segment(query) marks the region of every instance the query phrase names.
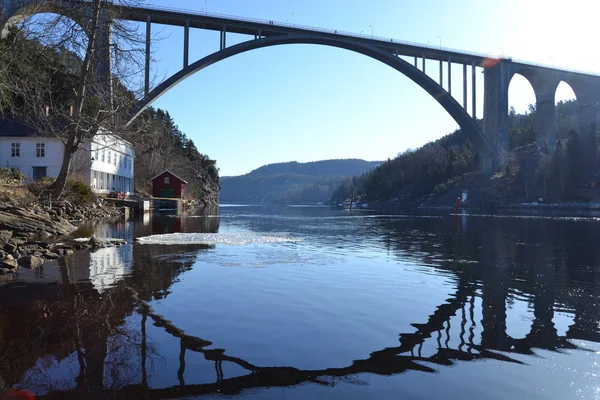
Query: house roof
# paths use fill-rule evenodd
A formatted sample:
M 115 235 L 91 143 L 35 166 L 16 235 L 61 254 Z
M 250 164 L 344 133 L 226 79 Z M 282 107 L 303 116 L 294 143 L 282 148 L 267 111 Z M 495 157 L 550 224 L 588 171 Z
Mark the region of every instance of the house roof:
M 168 170 L 165 170 L 163 171 L 154 177 L 149 180 L 153 181 L 165 173 L 167 173 L 171 175 L 176 178 L 182 182 L 186 184 L 188 184 L 189 183 L 175 174 Z
M 10 118 L 2 118 L 0 121 L 0 137 L 27 137 L 38 136 L 34 128 L 29 126 L 23 122 L 16 119 Z

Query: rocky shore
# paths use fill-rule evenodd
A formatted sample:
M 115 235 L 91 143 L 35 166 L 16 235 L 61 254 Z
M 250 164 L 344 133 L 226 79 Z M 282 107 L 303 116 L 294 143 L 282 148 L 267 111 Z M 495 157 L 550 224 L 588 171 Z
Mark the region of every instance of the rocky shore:
M 28 268 L 38 268 L 47 260 L 57 259 L 63 256 L 71 254 L 76 250 L 89 249 L 93 250 L 104 247 L 122 245 L 124 241 L 116 240 L 106 242 L 93 238 L 86 242 L 74 241 L 56 241 L 53 237 L 68 235 L 77 229 L 77 223 L 86 220 L 101 218 L 112 218 L 121 216 L 124 210 L 101 202 L 85 206 L 72 204 L 66 201 L 54 202 L 51 207 L 43 207 L 37 204 L 26 207 L 10 202 L 0 202 L 0 275 L 15 272 L 21 267 Z
M 88 249 L 92 251 L 108 247 L 117 247 L 127 243 L 120 239 L 100 240 L 93 237 L 85 241 L 80 241 L 72 240 L 52 243 L 41 241 L 30 241 L 20 237 L 15 237 L 7 240 L 0 252 L 0 275 L 4 275 L 14 273 L 20 268 L 35 269 L 40 267 L 48 260 L 55 260 L 61 257 L 71 255 L 74 251 Z M 0 235 L 6 235 L 6 231 L 0 231 Z

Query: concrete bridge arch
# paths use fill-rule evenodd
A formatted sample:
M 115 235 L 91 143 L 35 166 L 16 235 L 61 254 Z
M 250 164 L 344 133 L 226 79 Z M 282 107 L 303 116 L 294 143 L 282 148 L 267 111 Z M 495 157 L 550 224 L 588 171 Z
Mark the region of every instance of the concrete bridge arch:
M 213 64 L 238 54 L 262 48 L 290 44 L 310 44 L 330 46 L 355 52 L 370 57 L 391 67 L 409 78 L 423 89 L 436 100 L 457 123 L 475 146 L 483 163 L 488 163 L 487 169 L 491 168 L 492 147 L 475 120 L 468 113 L 446 90 L 426 74 L 414 66 L 397 56 L 373 46 L 367 46 L 355 42 L 318 35 L 306 35 L 288 34 L 251 40 L 225 48 L 209 55 L 189 65 L 160 84 L 147 94 L 134 111 L 127 124 L 131 124 L 144 110 L 171 88 L 192 75 Z

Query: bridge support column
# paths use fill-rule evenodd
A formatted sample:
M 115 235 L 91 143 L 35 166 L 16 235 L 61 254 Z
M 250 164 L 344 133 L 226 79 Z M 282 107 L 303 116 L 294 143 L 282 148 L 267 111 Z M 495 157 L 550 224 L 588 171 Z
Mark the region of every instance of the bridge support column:
M 414 57 L 414 67 L 417 68 L 418 68 L 418 63 L 417 65 L 418 60 L 417 57 Z
M 463 64 L 463 107 L 466 111 L 467 109 L 467 65 L 465 64 Z
M 185 26 L 184 29 L 184 47 L 183 60 L 184 68 L 188 66 L 189 64 L 189 20 L 186 20 Z
M 556 123 L 555 100 L 555 86 L 551 85 L 546 88 L 548 90 L 541 90 L 536 93 L 536 145 L 538 149 L 544 149 L 553 150 L 556 143 Z
M 440 59 L 439 64 L 439 83 L 442 88 L 443 88 L 443 63 Z
M 494 156 L 494 169 L 498 169 L 502 167 L 505 161 L 505 156 L 509 149 L 508 144 L 508 131 L 509 127 L 508 114 L 508 87 L 511 76 L 508 63 L 500 62 L 493 67 L 485 70 L 484 83 L 484 133 L 493 144 Z
M 472 65 L 472 118 L 476 120 L 476 66 L 474 62 Z
M 448 91 L 451 96 L 451 59 L 448 59 L 448 78 Z
M 598 98 L 592 94 L 590 89 L 590 93 L 582 96 L 578 96 L 579 109 L 578 111 L 579 119 L 578 123 L 579 127 L 579 136 L 581 145 L 583 149 L 587 149 L 588 153 L 585 156 L 587 161 L 591 166 L 595 163 L 597 158 L 596 149 L 597 144 L 596 142 L 597 120 L 599 109 Z
M 111 55 L 112 41 L 112 23 L 109 18 L 107 10 L 103 8 L 101 11 L 98 28 L 98 33 L 95 52 L 97 57 L 96 62 L 96 71 L 100 84 L 98 89 L 104 99 L 109 101 L 111 110 L 113 107 L 113 90 L 112 67 L 112 59 Z
M 426 73 L 426 66 L 425 57 L 423 54 L 422 63 L 422 72 L 425 73 Z
M 151 17 L 148 15 L 146 25 L 146 36 L 145 59 L 145 75 L 144 92 L 147 97 L 150 87 L 150 62 L 151 40 Z
M 220 33 L 220 50 L 224 50 L 226 47 L 226 27 L 224 26 L 222 31 Z

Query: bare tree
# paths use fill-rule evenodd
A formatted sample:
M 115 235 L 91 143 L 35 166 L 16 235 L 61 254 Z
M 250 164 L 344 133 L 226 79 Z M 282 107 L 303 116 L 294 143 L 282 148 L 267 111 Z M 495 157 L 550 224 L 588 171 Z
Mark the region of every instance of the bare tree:
M 78 0 L 62 1 L 42 0 L 27 9 L 29 16 L 14 26 L 11 33 L 5 41 L 0 64 L 0 88 L 0 103 L 6 114 L 17 117 L 36 130 L 40 135 L 57 137 L 64 142 L 64 158 L 60 172 L 52 187 L 53 196 L 58 198 L 64 191 L 73 157 L 80 146 L 91 139 L 101 128 L 125 139 L 142 128 L 143 124 L 137 124 L 125 131 L 124 121 L 129 111 L 143 95 L 143 73 L 146 59 L 145 48 L 145 37 L 135 24 L 120 20 L 116 7 L 108 0 Z M 2 101 L 2 93 L 10 92 L 10 101 Z M 119 3 L 131 6 L 136 0 L 126 0 Z M 7 69 L 4 74 L 1 68 Z

